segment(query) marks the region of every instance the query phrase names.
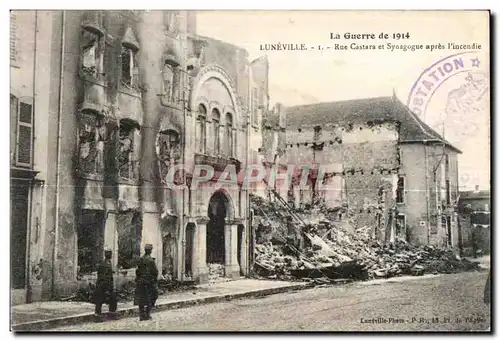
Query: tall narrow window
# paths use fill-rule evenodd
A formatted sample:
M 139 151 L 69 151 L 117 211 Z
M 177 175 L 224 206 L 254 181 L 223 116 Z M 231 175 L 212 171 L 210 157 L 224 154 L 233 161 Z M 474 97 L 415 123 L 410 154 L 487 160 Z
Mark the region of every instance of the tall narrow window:
M 206 113 L 207 113 L 206 109 L 204 105 L 200 105 L 198 109 L 198 114 L 196 124 L 196 148 L 197 152 L 204 153 L 206 152 Z
M 314 129 L 314 139 L 317 140 L 320 138 L 321 134 L 321 126 L 315 126 Z
M 128 46 L 123 45 L 121 53 L 121 68 L 122 66 L 121 80 L 124 85 L 131 87 L 136 85 L 138 72 L 136 58 L 136 50 Z
M 213 131 L 214 148 L 214 152 L 216 155 L 220 153 L 220 114 L 218 110 L 217 109 L 213 109 L 212 113 Z
M 254 87 L 252 90 L 252 124 L 254 125 L 258 125 L 258 116 L 259 102 L 258 91 L 257 87 Z
M 166 178 L 169 170 L 172 165 L 176 164 L 180 157 L 180 141 L 178 133 L 172 130 L 168 130 L 160 132 L 157 143 L 157 153 L 160 163 L 160 172 L 162 181 L 166 181 Z
M 406 216 L 403 214 L 398 214 L 396 217 L 396 229 L 395 233 L 396 235 L 395 237 L 405 240 L 406 240 Z
M 16 155 L 15 159 L 18 166 L 27 167 L 31 167 L 32 163 L 33 137 L 33 117 L 32 104 L 20 101 L 15 96 L 11 95 L 11 112 L 17 118 L 16 140 L 15 151 Z
M 405 178 L 401 176 L 398 179 L 396 194 L 396 202 L 399 203 L 404 203 L 405 199 Z
M 451 195 L 450 180 L 446 180 L 445 185 L 446 183 L 446 201 L 447 205 L 450 205 L 451 203 Z
M 234 152 L 233 151 L 233 141 L 233 119 L 231 114 L 227 112 L 226 117 L 226 142 L 227 140 L 226 147 L 227 154 L 229 157 L 233 157 Z
M 84 75 L 96 77 L 102 73 L 103 57 L 100 44 L 101 37 L 98 33 L 92 32 L 86 29 L 82 30 L 82 71 Z
M 124 179 L 132 180 L 137 178 L 136 143 L 138 131 L 138 126 L 135 122 L 128 120 L 120 120 L 120 134 L 119 138 L 120 142 L 119 161 L 119 176 Z
M 178 104 L 181 99 L 180 96 L 182 94 L 180 84 L 181 86 L 181 76 L 180 72 L 179 63 L 174 55 L 168 54 L 165 58 L 165 63 L 163 67 L 163 90 L 162 101 L 164 105 Z
M 107 138 L 107 133 L 103 118 L 95 113 L 87 111 L 83 111 L 79 121 L 79 169 L 86 174 L 102 174 L 104 170 L 104 144 Z

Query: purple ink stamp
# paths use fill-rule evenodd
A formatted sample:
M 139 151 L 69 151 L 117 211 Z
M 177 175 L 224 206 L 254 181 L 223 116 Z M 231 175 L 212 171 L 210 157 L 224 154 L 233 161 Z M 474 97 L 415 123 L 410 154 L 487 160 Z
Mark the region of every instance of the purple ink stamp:
M 412 111 L 419 116 L 425 116 L 428 106 L 435 94 L 443 84 L 448 82 L 451 78 L 460 77 L 463 82 L 461 87 L 448 92 L 450 103 L 449 110 L 466 110 L 470 107 L 474 107 L 473 99 L 477 102 L 488 98 L 489 90 L 489 86 L 487 74 L 484 70 L 483 63 L 477 52 L 473 51 L 451 55 L 436 62 L 423 71 L 412 87 L 409 94 L 407 104 Z
M 481 137 L 481 141 L 489 139 L 490 111 L 489 92 L 489 65 L 487 57 L 483 51 L 469 51 L 461 53 L 454 54 L 439 60 L 424 70 L 412 87 L 408 96 L 407 105 L 416 115 L 444 137 L 448 141 L 464 151 L 473 148 L 480 148 L 477 144 L 477 136 Z

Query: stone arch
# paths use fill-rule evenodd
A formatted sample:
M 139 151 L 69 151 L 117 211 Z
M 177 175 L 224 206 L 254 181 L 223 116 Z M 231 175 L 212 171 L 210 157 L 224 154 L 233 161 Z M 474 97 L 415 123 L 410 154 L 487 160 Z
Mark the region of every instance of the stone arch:
M 208 197 L 210 198 L 207 204 L 203 205 L 202 204 L 200 215 L 204 217 L 209 217 L 209 204 L 212 199 L 215 195 L 219 195 L 222 197 L 224 202 L 226 206 L 226 220 L 234 220 L 235 218 L 235 208 L 234 201 L 230 193 L 226 190 L 222 188 L 216 190 Z
M 193 83 L 194 84 L 189 103 L 191 111 L 196 111 L 200 100 L 198 95 L 205 82 L 212 78 L 218 79 L 225 87 L 231 99 L 232 104 L 232 108 L 233 118 L 235 126 L 239 126 L 240 112 L 240 107 L 238 97 L 236 93 L 234 83 L 229 74 L 221 67 L 215 64 L 211 64 L 202 68 L 196 77 Z

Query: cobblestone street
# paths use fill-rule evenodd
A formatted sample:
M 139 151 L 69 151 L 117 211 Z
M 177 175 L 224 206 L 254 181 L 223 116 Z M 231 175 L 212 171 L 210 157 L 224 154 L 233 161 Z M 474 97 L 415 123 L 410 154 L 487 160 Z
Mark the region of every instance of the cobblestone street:
M 490 308 L 483 303 L 483 292 L 487 271 L 420 278 L 396 278 L 386 281 L 361 282 L 335 287 L 320 287 L 313 289 L 276 295 L 255 299 L 245 299 L 175 310 L 164 311 L 153 314 L 153 320 L 139 322 L 137 318 L 126 318 L 115 321 L 87 324 L 58 329 L 60 331 L 251 331 L 430 331 L 458 331 L 487 330 L 490 326 Z

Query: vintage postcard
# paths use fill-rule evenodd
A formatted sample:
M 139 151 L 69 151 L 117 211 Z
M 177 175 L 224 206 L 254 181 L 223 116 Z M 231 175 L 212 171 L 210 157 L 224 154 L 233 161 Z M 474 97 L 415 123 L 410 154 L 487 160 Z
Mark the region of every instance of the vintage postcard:
M 366 331 L 491 331 L 490 147 L 490 12 L 485 10 L 450 11 L 294 11 L 94 10 L 11 10 L 10 15 L 10 173 L 11 331 L 301 331 L 353 332 Z

